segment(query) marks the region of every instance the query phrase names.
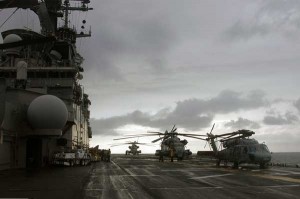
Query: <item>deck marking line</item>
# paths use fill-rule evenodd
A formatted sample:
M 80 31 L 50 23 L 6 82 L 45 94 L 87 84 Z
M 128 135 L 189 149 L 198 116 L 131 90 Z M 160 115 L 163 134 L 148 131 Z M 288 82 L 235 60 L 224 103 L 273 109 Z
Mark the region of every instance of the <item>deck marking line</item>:
M 282 172 L 281 173 L 284 172 L 282 173 L 286 173 L 298 175 L 300 174 L 300 172 L 288 171 L 280 170 L 276 169 L 272 169 L 272 171 Z
M 186 171 L 204 171 L 204 169 L 190 168 L 192 169 L 183 169 L 185 170 L 179 169 L 166 169 L 160 171 L 167 172 L 171 172 Z
M 189 189 L 221 189 L 226 187 L 182 187 L 184 188 L 180 187 L 168 187 L 170 188 L 166 187 L 161 187 L 163 188 L 149 188 L 151 189 L 162 190 L 166 190 L 171 189 L 169 190 L 178 189 L 184 189 L 182 190 Z
M 212 175 L 208 176 L 194 177 L 188 179 L 195 179 L 195 180 L 199 179 L 212 178 L 216 177 L 220 177 L 232 175 L 234 174 L 223 174 L 221 175 Z
M 96 188 L 94 189 L 85 189 L 85 191 L 99 191 L 108 190 L 110 189 L 103 189 Z M 124 191 L 125 189 L 125 191 L 129 189 L 125 188 L 122 188 L 120 189 L 111 189 L 110 190 L 119 191 Z
M 135 174 L 131 174 L 129 175 L 118 175 L 121 176 L 126 176 L 139 177 L 139 176 L 144 177 L 148 177 L 149 176 L 150 177 L 154 177 L 159 175 L 153 175 L 155 174 L 151 175 L 150 174 L 148 175 L 143 175 Z
M 130 174 L 130 176 L 135 176 L 137 174 L 135 174 L 131 171 L 129 169 L 125 169 L 126 172 Z
M 121 169 L 119 165 L 118 165 L 113 161 L 110 162 L 115 165 L 118 169 Z
M 103 191 L 105 189 L 94 188 L 96 189 L 90 188 L 84 190 L 87 191 Z
M 190 189 L 232 189 L 241 188 L 245 188 L 247 189 L 252 187 L 263 188 L 276 188 L 293 187 L 300 187 L 300 185 L 296 185 L 292 184 L 293 185 L 278 185 L 262 186 L 241 186 L 225 187 L 218 186 L 214 187 L 164 187 L 150 188 L 148 189 L 164 190 L 183 189 L 183 190 Z

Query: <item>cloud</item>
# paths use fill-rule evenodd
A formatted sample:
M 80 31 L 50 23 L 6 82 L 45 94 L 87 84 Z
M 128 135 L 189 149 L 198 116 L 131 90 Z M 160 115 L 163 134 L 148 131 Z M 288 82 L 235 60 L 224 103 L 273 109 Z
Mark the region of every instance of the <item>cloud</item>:
M 300 6 L 300 2 L 296 0 L 285 1 L 279 0 L 273 0 L 269 1 L 264 1 L 263 5 L 259 6 L 259 9 L 253 10 L 254 15 L 249 17 L 245 19 L 240 19 L 228 29 L 225 34 L 227 38 L 232 39 L 249 39 L 255 36 L 262 36 L 272 34 L 278 34 L 286 38 L 293 39 L 299 35 L 300 29 L 300 23 L 299 25 L 300 16 L 299 12 Z
M 299 119 L 297 116 L 290 112 L 285 112 L 287 113 L 283 116 L 280 114 L 279 114 L 276 116 L 265 116 L 263 120 L 264 124 L 269 125 L 283 125 L 292 124 L 300 120 Z
M 294 124 L 296 125 L 282 125 L 278 126 L 270 125 L 262 127 L 259 131 L 257 131 L 254 138 L 258 140 L 260 142 L 265 142 L 270 150 L 270 151 L 275 152 L 298 152 L 299 150 L 299 142 L 300 138 L 299 129 L 299 124 Z
M 231 127 L 233 129 L 242 129 L 246 128 L 247 130 L 247 128 L 252 129 L 256 129 L 260 128 L 260 127 L 259 123 L 246 119 L 239 117 L 237 121 L 231 120 L 231 121 L 226 123 L 225 126 L 226 127 Z
M 103 119 L 91 119 L 91 125 L 95 134 L 108 135 L 117 135 L 117 133 L 114 129 L 128 124 L 132 124 L 157 128 L 162 130 L 169 129 L 174 124 L 178 125 L 181 128 L 188 130 L 199 130 L 210 126 L 216 114 L 221 114 L 235 112 L 241 110 L 247 110 L 254 109 L 268 105 L 268 101 L 264 99 L 264 93 L 258 90 L 249 92 L 249 94 L 245 95 L 233 91 L 227 90 L 222 92 L 218 95 L 210 99 L 189 99 L 182 101 L 177 101 L 175 109 L 165 108 L 160 110 L 155 114 L 145 113 L 139 110 L 120 116 L 116 116 Z M 251 122 L 241 118 L 237 123 L 242 123 L 252 127 L 257 127 L 254 122 Z
M 127 74 L 133 72 L 134 73 L 143 69 L 148 72 L 155 73 L 158 71 L 164 71 L 165 57 L 174 44 L 177 42 L 176 33 L 173 29 L 173 27 L 167 12 L 162 9 L 159 9 L 150 2 L 144 2 L 136 1 L 127 3 L 110 1 L 104 2 L 95 1 L 93 6 L 97 9 L 96 17 L 92 17 L 89 22 L 97 25 L 93 27 L 93 39 L 85 41 L 89 46 L 83 53 L 86 59 L 85 64 L 89 66 L 86 71 L 95 71 L 104 79 L 111 79 L 123 81 Z M 163 4 L 160 6 L 167 6 Z
M 94 134 L 109 135 L 118 135 L 118 133 L 114 130 L 118 127 L 123 126 L 127 124 L 138 124 L 146 127 L 150 120 L 150 115 L 137 110 L 131 113 L 121 116 L 116 116 L 108 118 L 102 119 L 93 119 L 93 117 L 90 121 L 92 129 Z
M 266 93 L 260 90 L 251 91 L 248 95 L 244 95 L 241 93 L 229 90 L 226 90 L 221 92 L 218 96 L 207 100 L 199 99 L 189 99 L 181 102 L 177 102 L 177 106 L 173 113 L 180 115 L 195 115 L 203 113 L 209 113 L 213 114 L 220 113 L 228 113 L 240 110 L 244 110 L 257 108 L 262 107 L 268 105 L 268 101 L 264 98 Z
M 294 102 L 294 105 L 298 110 L 300 113 L 300 98 Z

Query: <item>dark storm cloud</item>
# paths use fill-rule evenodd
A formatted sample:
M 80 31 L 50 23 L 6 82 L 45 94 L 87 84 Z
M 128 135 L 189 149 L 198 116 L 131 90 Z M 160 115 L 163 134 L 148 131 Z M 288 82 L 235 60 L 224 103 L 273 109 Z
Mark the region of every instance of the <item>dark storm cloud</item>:
M 232 120 L 224 125 L 226 126 L 224 127 L 231 127 L 233 129 L 240 129 L 244 128 L 255 129 L 261 128 L 260 127 L 259 123 L 246 119 L 239 117 L 238 120 L 234 121 L 236 120 Z
M 213 113 L 211 114 L 220 113 L 228 113 L 244 109 L 244 110 L 256 108 L 265 106 L 269 103 L 265 99 L 265 93 L 259 90 L 252 91 L 247 95 L 242 95 L 242 93 L 237 92 L 228 90 L 221 92 L 217 97 L 206 100 L 200 99 L 189 99 L 181 102 L 177 102 L 177 106 L 174 113 L 178 115 L 195 115 L 203 113 Z
M 93 130 L 93 134 L 98 135 L 118 135 L 115 129 L 125 125 L 132 124 L 151 127 L 158 128 L 162 130 L 169 129 L 175 124 L 183 128 L 190 129 L 188 130 L 197 129 L 209 126 L 214 116 L 195 116 L 191 117 L 174 115 L 172 112 L 168 112 L 166 117 L 158 118 L 157 115 L 151 115 L 147 113 L 144 113 L 138 110 L 131 113 L 122 116 L 118 116 L 102 119 L 91 119 L 90 123 Z
M 247 110 L 254 109 L 268 105 L 267 101 L 264 98 L 264 93 L 261 91 L 253 91 L 246 95 L 233 91 L 227 90 L 222 92 L 217 96 L 213 98 L 204 100 L 205 99 L 190 99 L 177 102 L 175 109 L 173 111 L 167 108 L 158 111 L 157 114 L 152 115 L 147 113 L 144 113 L 138 110 L 125 115 L 102 119 L 94 119 L 90 121 L 95 134 L 102 134 L 104 135 L 111 134 L 115 135 L 114 129 L 128 124 L 132 124 L 157 128 L 160 128 L 161 130 L 168 129 L 174 124 L 178 125 L 180 128 L 184 128 L 188 130 L 198 130 L 210 126 L 215 114 L 222 113 L 229 113 L 241 110 Z M 256 127 L 254 122 L 244 120 L 244 121 L 239 120 L 238 122 Z
M 100 76 L 106 79 L 115 79 L 120 80 L 120 77 L 125 76 L 128 68 L 141 67 L 148 67 L 151 72 L 162 71 L 164 64 L 165 56 L 176 41 L 176 35 L 169 20 L 164 11 L 151 3 L 144 1 L 132 1 L 126 2 L 102 1 L 100 2 L 96 1 L 93 5 L 96 9 L 95 17 L 91 18 L 90 23 L 98 25 L 93 27 L 93 36 L 91 40 L 86 42 L 89 46 L 83 53 L 86 60 L 87 70 L 96 70 Z
M 231 26 L 226 32 L 226 37 L 230 39 L 248 39 L 254 36 L 262 36 L 270 34 L 280 34 L 286 38 L 290 38 L 297 37 L 299 33 L 300 29 L 300 22 L 299 24 L 300 17 L 299 12 L 300 6 L 300 2 L 297 0 L 281 1 L 283 0 L 268 0 L 262 2 L 262 4 L 258 10 L 253 10 L 254 16 L 250 17 L 246 19 L 241 19 Z
M 269 125 L 283 125 L 292 124 L 300 120 L 299 119 L 297 116 L 290 112 L 286 112 L 286 114 L 285 115 L 281 115 L 279 114 L 275 116 L 265 116 L 263 120 L 264 124 Z

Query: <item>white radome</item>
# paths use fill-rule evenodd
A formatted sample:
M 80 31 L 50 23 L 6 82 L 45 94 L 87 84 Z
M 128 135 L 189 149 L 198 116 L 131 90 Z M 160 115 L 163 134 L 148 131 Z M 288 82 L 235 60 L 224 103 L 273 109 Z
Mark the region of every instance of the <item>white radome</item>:
M 67 121 L 68 117 L 68 112 L 67 108 L 65 104 L 62 100 L 55 96 L 51 95 L 43 95 L 33 100 L 29 106 L 27 113 L 28 120 L 32 127 L 36 129 L 62 129 L 65 125 Z
M 22 38 L 19 36 L 15 34 L 11 34 L 7 35 L 3 40 L 4 45 L 5 44 L 12 43 L 20 41 L 22 41 Z M 21 47 L 13 47 L 15 48 L 10 48 L 3 51 L 8 55 L 19 55 L 20 51 L 23 48 Z
M 10 34 L 6 36 L 3 41 L 4 44 L 9 43 L 21 41 L 23 39 L 21 37 L 15 34 Z

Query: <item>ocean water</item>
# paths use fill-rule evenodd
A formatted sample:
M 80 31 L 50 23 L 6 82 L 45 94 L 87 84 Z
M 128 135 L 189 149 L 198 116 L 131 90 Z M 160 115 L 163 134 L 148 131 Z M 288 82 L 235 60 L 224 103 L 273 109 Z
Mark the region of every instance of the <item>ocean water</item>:
M 271 162 L 274 163 L 278 163 L 295 164 L 300 164 L 300 152 L 273 152 L 272 154 L 272 158 Z

